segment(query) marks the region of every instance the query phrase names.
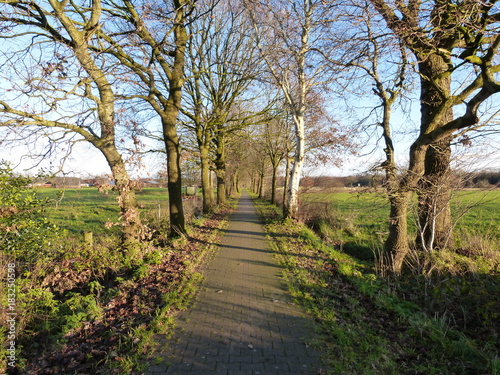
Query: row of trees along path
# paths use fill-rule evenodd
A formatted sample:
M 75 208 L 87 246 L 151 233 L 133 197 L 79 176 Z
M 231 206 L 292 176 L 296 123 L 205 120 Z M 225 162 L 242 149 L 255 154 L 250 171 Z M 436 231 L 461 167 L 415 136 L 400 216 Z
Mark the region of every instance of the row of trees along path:
M 320 369 L 319 353 L 306 345 L 314 336 L 312 322 L 294 305 L 287 299 L 278 276 L 280 268 L 275 262 L 269 249 L 258 216 L 248 195 L 244 193 L 224 237 L 218 253 L 204 272 L 206 278 L 201 291 L 193 306 L 178 316 L 176 332 L 171 341 L 160 335 L 160 352 L 155 354 L 166 359 L 163 364 L 150 366 L 147 375 L 172 374 L 317 374 Z
M 136 186 L 127 169 L 131 162 L 141 165 L 142 155 L 160 151 L 166 154 L 170 234 L 173 238 L 185 232 L 185 218 L 182 200 L 181 140 L 189 140 L 195 165 L 200 160 L 205 213 L 216 203 L 209 177 L 210 168 L 217 174 L 217 204 L 225 204 L 227 178 L 239 179 L 236 166 L 246 156 L 235 141 L 251 137 L 268 154 L 258 163 L 262 177 L 269 158 L 275 173 L 280 164 L 286 164 L 284 211 L 288 218 L 298 218 L 300 181 L 306 160 L 340 160 L 336 151 L 353 150 L 380 137 L 385 160 L 367 168 L 385 171 L 390 208 L 389 227 L 385 248 L 387 269 L 400 274 L 410 247 L 409 209 L 414 195 L 418 196 L 416 245 L 425 252 L 453 247 L 453 220 L 450 203 L 452 186 L 452 150 L 457 145 L 472 146 L 471 139 L 498 133 L 498 106 L 492 97 L 500 93 L 498 54 L 500 50 L 500 10 L 496 1 L 465 0 L 457 1 L 378 0 L 337 2 L 318 0 L 275 0 L 266 2 L 253 0 L 174 0 L 162 2 L 46 0 L 42 1 L 0 0 L 0 39 L 4 44 L 0 61 L 0 125 L 2 145 L 25 146 L 38 164 L 61 151 L 67 159 L 74 145 L 84 141 L 92 145 L 106 159 L 119 195 L 123 251 L 129 258 L 141 258 L 141 243 L 151 235 L 141 216 L 135 193 Z M 407 149 L 407 166 L 399 165 L 398 149 Z M 418 104 L 420 125 L 412 129 L 414 106 Z M 397 134 L 414 134 L 409 147 Z M 391 117 L 392 112 L 402 115 L 411 126 Z M 161 142 L 160 150 L 149 149 L 150 140 Z M 360 134 L 367 134 L 369 138 L 352 143 Z M 273 133 L 285 142 L 276 142 Z

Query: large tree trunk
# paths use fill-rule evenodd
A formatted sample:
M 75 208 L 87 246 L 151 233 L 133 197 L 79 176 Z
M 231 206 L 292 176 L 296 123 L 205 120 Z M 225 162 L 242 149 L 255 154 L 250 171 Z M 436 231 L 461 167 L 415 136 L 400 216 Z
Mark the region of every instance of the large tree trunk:
M 208 153 L 209 155 L 208 147 L 201 145 L 199 145 L 200 151 L 201 175 L 202 188 L 203 202 L 203 213 L 208 213 L 212 210 L 215 203 L 215 199 L 214 195 L 213 186 L 211 182 L 211 174 Z
M 452 242 L 452 225 L 450 203 L 451 196 L 450 173 L 450 156 L 451 152 L 449 139 L 444 141 L 430 146 L 427 151 L 425 161 L 425 171 L 419 187 L 418 218 L 418 234 L 417 243 L 426 250 L 431 250 L 435 248 L 443 248 Z
M 164 125 L 163 133 L 168 135 L 165 138 L 165 143 L 167 155 L 167 180 L 169 200 L 170 228 L 170 237 L 176 237 L 185 234 L 185 220 L 183 208 L 182 193 L 182 185 L 180 161 L 180 150 L 179 141 L 177 136 L 175 127 L 168 123 Z
M 408 169 L 400 180 L 396 179 L 395 170 L 395 164 L 387 170 L 389 178 L 388 185 L 388 189 L 390 204 L 389 234 L 385 246 L 386 251 L 384 260 L 386 261 L 387 268 L 392 270 L 395 274 L 400 274 L 402 271 L 404 260 L 409 251 L 408 224 L 408 219 L 407 212 L 416 187 L 424 170 L 424 166 L 425 158 L 428 146 L 416 140 L 410 148 L 410 157 Z M 387 153 L 389 163 L 392 159 L 392 153 Z
M 290 181 L 288 189 L 288 202 L 285 216 L 289 218 L 297 219 L 299 207 L 299 197 L 300 181 L 304 162 L 305 150 L 305 130 L 304 115 L 296 115 L 295 119 L 296 133 L 296 146 L 293 164 L 290 177 Z
M 217 204 L 221 205 L 225 205 L 227 202 L 226 179 L 226 172 L 225 157 L 223 147 L 217 147 L 215 163 L 217 182 Z
M 424 174 L 418 190 L 419 202 L 418 208 L 419 232 L 417 243 L 429 250 L 434 247 L 443 248 L 452 241 L 452 225 L 450 203 L 451 187 L 449 183 L 450 171 L 450 159 L 451 151 L 450 147 L 451 137 L 436 144 L 432 144 L 426 151 Z M 448 71 L 448 64 L 440 55 L 432 54 L 418 64 L 421 75 L 421 134 L 427 133 L 453 120 L 453 113 L 451 109 L 438 117 L 442 111 L 441 107 L 443 100 L 451 94 L 451 76 L 444 73 Z
M 237 170 L 235 170 L 232 176 L 232 191 L 238 193 L 240 192 L 239 181 L 239 171 Z
M 217 204 L 222 205 L 228 204 L 227 203 L 226 179 L 225 177 L 226 173 L 224 169 L 218 169 L 216 170 L 217 182 Z
M 386 251 L 383 265 L 396 274 L 400 274 L 402 270 L 404 260 L 409 251 L 408 224 L 408 220 L 407 215 L 409 203 L 412 196 L 411 192 L 397 192 L 389 198 L 390 202 L 390 211 L 389 234 L 385 246 Z
M 144 239 L 145 234 L 145 229 L 140 220 L 140 212 L 138 206 L 134 187 L 127 171 L 125 165 L 121 156 L 114 146 L 113 139 L 98 146 L 101 151 L 104 155 L 111 169 L 112 175 L 115 182 L 115 188 L 119 193 L 118 199 L 120 210 L 120 216 L 122 221 L 122 225 L 121 234 L 122 232 L 121 246 L 125 254 L 131 258 L 137 258 L 141 256 L 138 254 L 140 242 Z
M 170 237 L 176 237 L 186 233 L 184 212 L 182 198 L 182 185 L 180 159 L 181 153 L 177 131 L 177 121 L 182 99 L 182 89 L 184 81 L 185 50 L 188 38 L 185 26 L 186 19 L 184 5 L 184 1 L 173 1 L 175 7 L 174 32 L 175 48 L 173 52 L 173 64 L 171 72 L 168 78 L 169 82 L 169 93 L 167 102 L 164 108 L 162 119 L 162 127 L 167 157 L 168 188 L 169 200 L 170 226 Z

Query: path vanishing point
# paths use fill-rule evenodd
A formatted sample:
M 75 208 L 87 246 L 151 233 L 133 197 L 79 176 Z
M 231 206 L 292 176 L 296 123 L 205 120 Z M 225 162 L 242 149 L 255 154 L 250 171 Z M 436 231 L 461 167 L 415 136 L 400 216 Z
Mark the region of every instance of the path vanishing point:
M 247 193 L 243 193 L 237 211 L 233 214 L 228 228 L 225 232 L 218 254 L 210 261 L 204 272 L 205 279 L 198 296 L 190 307 L 176 316 L 177 325 L 172 339 L 161 338 L 159 351 L 155 354 L 166 359 L 160 364 L 151 363 L 146 375 L 179 374 L 197 374 L 201 375 L 220 374 L 270 375 L 279 374 L 321 374 L 319 353 L 306 343 L 315 337 L 312 321 L 296 306 L 290 303 L 279 277 L 280 269 L 270 250 L 257 213 Z

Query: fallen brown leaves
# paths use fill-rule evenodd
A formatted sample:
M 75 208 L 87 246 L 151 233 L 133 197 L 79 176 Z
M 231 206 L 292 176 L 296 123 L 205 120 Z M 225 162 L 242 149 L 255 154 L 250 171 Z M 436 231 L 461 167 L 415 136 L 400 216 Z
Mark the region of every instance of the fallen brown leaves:
M 178 287 L 186 269 L 185 262 L 197 258 L 204 247 L 214 239 L 209 239 L 214 230 L 220 227 L 221 221 L 228 213 L 224 210 L 203 221 L 203 226 L 194 227 L 192 236 L 183 244 L 181 249 L 170 249 L 158 264 L 149 265 L 145 276 L 136 280 L 130 274 L 118 275 L 127 281 L 119 283 L 113 280 L 105 282 L 107 289 L 115 288 L 114 297 L 100 301 L 104 312 L 102 318 L 84 323 L 81 327 L 65 335 L 60 345 L 51 344 L 48 348 L 44 343 L 46 338 L 37 337 L 25 346 L 23 355 L 27 360 L 26 374 L 31 375 L 68 374 L 97 374 L 110 373 L 110 368 L 116 367 L 116 373 L 120 373 L 120 363 L 137 342 L 131 336 L 134 329 L 147 328 L 155 317 L 156 313 L 163 303 L 162 296 Z M 72 270 L 69 264 L 62 264 L 54 271 L 54 276 L 46 286 L 62 294 L 65 290 L 90 282 L 92 273 L 90 269 L 85 269 L 78 272 Z M 122 344 L 128 337 L 129 346 Z

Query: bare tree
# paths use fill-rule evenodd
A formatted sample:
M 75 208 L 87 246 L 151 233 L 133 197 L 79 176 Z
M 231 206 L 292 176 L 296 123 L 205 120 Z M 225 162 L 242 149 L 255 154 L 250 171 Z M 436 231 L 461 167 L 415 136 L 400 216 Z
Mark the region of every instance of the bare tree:
M 322 43 L 321 32 L 330 21 L 329 16 L 329 8 L 324 1 L 306 0 L 302 1 L 288 0 L 277 0 L 264 3 L 248 0 L 247 4 L 248 12 L 253 22 L 257 44 L 268 69 L 270 77 L 281 90 L 294 122 L 295 147 L 288 191 L 288 198 L 285 207 L 286 217 L 297 217 L 299 185 L 305 158 L 306 144 L 306 115 L 309 104 L 309 96 L 313 87 L 328 81 L 320 53 Z
M 500 83 L 495 79 L 500 66 L 495 64 L 500 40 L 498 29 L 500 15 L 494 1 L 434 1 L 430 2 L 369 0 L 404 47 L 410 50 L 415 58 L 420 80 L 420 97 L 421 119 L 419 135 L 410 148 L 409 166 L 399 184 L 394 197 L 396 202 L 391 213 L 391 222 L 397 223 L 392 229 L 388 242 L 394 254 L 394 270 L 399 272 L 408 249 L 407 241 L 401 237 L 406 235 L 403 223 L 411 191 L 419 186 L 419 220 L 423 233 L 420 244 L 426 248 L 443 247 L 449 244 L 451 233 L 451 221 L 448 180 L 451 154 L 450 143 L 455 137 L 477 127 L 482 111 L 481 105 L 500 90 Z
M 281 163 L 284 161 L 288 154 L 287 144 L 290 144 L 289 134 L 291 133 L 290 124 L 284 115 L 278 115 L 270 121 L 265 123 L 263 127 L 261 136 L 256 139 L 262 145 L 263 151 L 267 156 L 270 162 L 272 171 L 271 188 L 271 203 L 276 204 L 276 198 L 278 170 Z
M 375 16 L 368 3 L 352 4 L 345 22 L 353 26 L 352 32 L 344 36 L 346 40 L 344 49 L 337 59 L 328 59 L 331 63 L 342 67 L 344 73 L 339 81 L 343 90 L 347 86 L 365 96 L 374 94 L 378 101 L 367 117 L 363 118 L 362 123 L 374 121 L 377 128 L 375 134 L 380 134 L 383 144 L 385 160 L 373 168 L 385 170 L 386 184 L 391 209 L 389 225 L 390 231 L 386 242 L 387 254 L 387 264 L 391 264 L 392 260 L 399 260 L 399 250 L 408 246 L 408 204 L 413 191 L 400 185 L 400 175 L 405 173 L 399 170 L 395 157 L 397 143 L 394 139 L 392 125 L 392 115 L 394 108 L 402 94 L 407 90 L 411 80 L 408 73 L 411 66 L 407 58 L 407 51 L 394 37 L 388 34 L 386 29 Z M 357 82 L 353 82 L 353 70 L 354 75 Z
M 116 183 L 122 220 L 123 246 L 130 255 L 135 255 L 137 244 L 144 236 L 144 228 L 140 220 L 134 189 L 121 154 L 116 144 L 117 131 L 116 106 L 117 101 L 112 78 L 113 66 L 106 63 L 102 55 L 94 52 L 93 44 L 97 42 L 97 32 L 102 21 L 102 3 L 96 0 L 89 5 L 63 1 L 50 0 L 46 2 L 2 1 L 0 13 L 1 38 L 8 41 L 12 48 L 4 52 L 2 96 L 0 103 L 0 112 L 3 116 L 0 125 L 15 129 L 22 127 L 41 129 L 55 129 L 43 134 L 52 137 L 50 141 L 58 140 L 55 132 L 59 132 L 61 141 L 68 134 L 77 135 L 77 140 L 85 140 L 97 148 L 106 158 Z
M 217 203 L 222 204 L 226 203 L 226 150 L 233 133 L 246 126 L 254 115 L 245 103 L 254 100 L 258 95 L 250 90 L 259 72 L 258 54 L 255 46 L 246 31 L 250 26 L 240 2 L 231 0 L 223 0 L 214 5 L 208 0 L 201 8 L 206 15 L 190 25 L 191 40 L 189 44 L 189 61 L 187 73 L 186 100 L 182 113 L 189 119 L 184 123 L 195 133 L 201 161 L 204 202 L 204 211 L 208 211 L 214 203 L 214 195 L 209 183 L 210 168 L 212 164 L 217 177 Z
M 175 0 L 158 3 L 141 3 L 137 5 L 130 1 L 124 0 L 118 3 L 110 2 L 110 7 L 105 10 L 111 21 L 107 29 L 102 25 L 97 33 L 100 41 L 94 46 L 95 50 L 116 62 L 117 81 L 120 79 L 126 83 L 127 90 L 123 91 L 121 98 L 131 102 L 135 111 L 144 110 L 140 103 L 145 102 L 161 120 L 161 135 L 165 145 L 167 163 L 170 222 L 170 235 L 174 236 L 185 233 L 185 221 L 182 200 L 182 186 L 180 160 L 181 150 L 177 128 L 177 120 L 181 107 L 186 49 L 189 37 L 186 29 L 186 25 L 194 13 L 196 0 Z

